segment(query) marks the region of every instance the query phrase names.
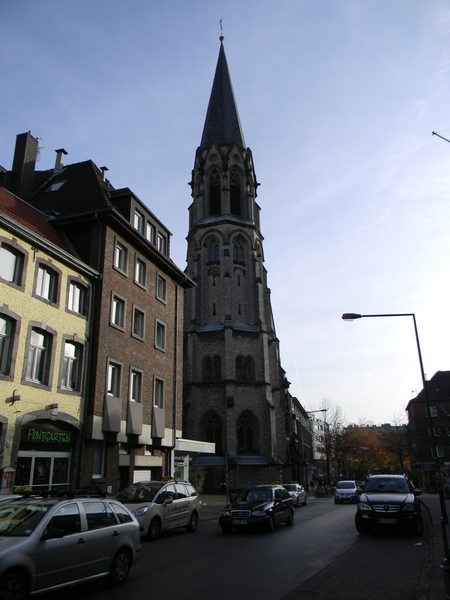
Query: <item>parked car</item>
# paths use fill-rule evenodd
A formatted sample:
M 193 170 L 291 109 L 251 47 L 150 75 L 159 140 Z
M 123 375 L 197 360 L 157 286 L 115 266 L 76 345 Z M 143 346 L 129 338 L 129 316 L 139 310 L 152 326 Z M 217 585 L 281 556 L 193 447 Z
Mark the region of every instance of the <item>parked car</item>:
M 277 524 L 282 523 L 291 526 L 294 521 L 294 511 L 292 499 L 288 491 L 280 485 L 262 485 L 242 490 L 232 502 L 222 510 L 219 519 L 219 525 L 224 533 L 229 533 L 234 528 L 262 528 L 272 532 Z
M 0 598 L 24 599 L 29 595 L 67 586 L 83 581 L 106 577 L 116 586 L 124 583 L 140 549 L 140 534 L 138 522 L 128 510 L 117 501 L 100 498 L 74 498 L 68 499 L 40 498 L 18 500 L 0 506 Z
M 123 490 L 117 495 L 117 499 L 129 508 L 142 527 L 142 535 L 147 537 L 151 541 L 155 541 L 163 531 L 175 528 L 185 528 L 189 532 L 195 532 L 198 527 L 200 511 L 200 504 L 198 495 L 193 485 L 186 481 L 172 481 L 167 482 L 157 481 L 144 481 L 132 484 Z
M 356 484 L 357 488 L 360 490 L 362 490 L 364 486 L 364 481 L 358 480 L 357 479 Z
M 293 504 L 295 507 L 299 507 L 301 503 L 304 507 L 307 502 L 307 495 L 305 490 L 303 486 L 299 484 L 295 483 L 296 484 L 284 484 L 283 486 L 288 492 L 293 500 Z
M 355 480 L 342 480 L 337 483 L 334 493 L 334 500 L 335 504 L 346 502 L 353 503 L 357 501 L 357 488 Z
M 421 491 L 415 488 L 411 482 L 403 475 L 384 475 L 379 474 L 368 476 L 363 491 L 359 497 L 355 519 L 356 530 L 362 535 L 369 534 L 375 525 L 397 526 L 408 530 L 412 533 L 419 536 L 423 535 L 423 522 L 419 497 Z

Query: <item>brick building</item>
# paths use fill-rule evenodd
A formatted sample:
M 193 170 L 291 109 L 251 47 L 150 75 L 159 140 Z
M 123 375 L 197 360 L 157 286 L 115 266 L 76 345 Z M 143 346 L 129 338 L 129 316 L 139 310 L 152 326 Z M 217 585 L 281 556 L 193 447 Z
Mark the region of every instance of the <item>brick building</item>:
M 101 275 L 93 286 L 89 301 L 92 328 L 89 334 L 91 358 L 86 376 L 87 403 L 80 482 L 84 486 L 96 485 L 112 493 L 136 480 L 155 479 L 178 472 L 182 476 L 188 475 L 188 455 L 193 451 L 214 450 L 214 446 L 182 439 L 182 358 L 184 290 L 194 284 L 170 259 L 170 232 L 129 188 L 115 189 L 106 177 L 107 168 L 99 168 L 90 160 L 65 166 L 66 150 L 58 149 L 54 170 L 34 171 L 37 143 L 30 133 L 18 135 L 12 171 L 0 176 L 6 184 L 22 193 L 27 201 L 50 217 L 53 225 L 68 241 L 73 252 Z

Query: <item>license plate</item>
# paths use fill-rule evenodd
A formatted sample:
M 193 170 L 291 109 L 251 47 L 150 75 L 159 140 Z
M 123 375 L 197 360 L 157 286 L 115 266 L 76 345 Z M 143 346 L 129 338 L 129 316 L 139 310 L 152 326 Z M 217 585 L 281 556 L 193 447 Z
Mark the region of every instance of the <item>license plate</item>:
M 377 521 L 381 524 L 396 524 L 397 522 L 397 520 L 395 519 L 385 518 L 381 518 Z
M 232 522 L 233 525 L 247 525 L 247 520 L 245 519 L 234 519 Z

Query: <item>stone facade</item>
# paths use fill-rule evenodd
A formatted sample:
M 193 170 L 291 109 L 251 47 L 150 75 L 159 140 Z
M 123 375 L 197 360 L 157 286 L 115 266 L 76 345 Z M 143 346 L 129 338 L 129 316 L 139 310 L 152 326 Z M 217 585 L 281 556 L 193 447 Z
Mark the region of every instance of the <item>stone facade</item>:
M 263 239 L 260 229 L 260 208 L 256 201 L 258 185 L 250 149 L 245 146 L 222 44 L 201 144 L 196 153 L 191 185 L 193 201 L 189 209 L 189 225 L 186 274 L 198 285 L 186 291 L 185 303 L 184 374 L 184 436 L 216 443 L 216 455 L 198 460 L 208 471 L 207 488 L 216 492 L 227 478 L 230 489 L 251 483 L 290 482 L 293 478 L 289 447 L 292 430 L 288 383 L 280 363 L 279 344 L 275 331 L 263 251 Z

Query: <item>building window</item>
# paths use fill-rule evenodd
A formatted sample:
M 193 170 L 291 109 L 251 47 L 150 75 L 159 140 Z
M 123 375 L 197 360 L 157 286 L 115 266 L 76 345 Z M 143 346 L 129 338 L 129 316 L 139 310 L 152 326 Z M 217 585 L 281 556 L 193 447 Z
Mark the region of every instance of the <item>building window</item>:
M 156 229 L 154 225 L 148 222 L 147 221 L 146 234 L 146 238 L 151 244 L 156 245 Z
M 130 385 L 130 400 L 136 402 L 141 402 L 142 394 L 142 372 L 135 370 L 131 370 Z
M 108 367 L 108 373 L 107 394 L 111 396 L 120 397 L 121 373 L 121 365 L 113 362 L 109 362 Z
M 140 339 L 144 339 L 145 335 L 145 313 L 134 306 L 133 311 L 133 323 L 132 334 Z
M 219 245 L 215 242 L 214 242 L 209 245 L 208 254 L 208 263 L 219 263 Z
M 155 376 L 154 385 L 154 405 L 159 408 L 164 408 L 164 382 L 163 380 L 156 377 Z
M 166 303 L 166 286 L 167 286 L 165 278 L 158 274 L 157 277 L 157 298 L 162 301 Z
M 160 252 L 165 255 L 167 254 L 167 238 L 162 233 L 158 233 L 157 238 L 157 247 Z
M 18 286 L 22 286 L 24 255 L 17 250 L 6 244 L 2 244 L 0 248 L 0 277 L 6 281 L 17 285 Z
M 120 243 L 121 242 L 116 242 L 115 252 L 114 259 L 114 266 L 118 269 L 124 273 L 128 273 L 127 272 L 128 252 L 127 247 Z
M 221 214 L 221 201 L 220 174 L 218 170 L 214 169 L 211 173 L 210 177 L 209 196 L 209 213 L 212 217 L 212 215 L 217 215 Z
M 26 370 L 26 380 L 33 382 L 48 385 L 49 379 L 49 371 L 51 348 L 52 336 L 46 332 L 36 328 L 31 329 L 31 336 L 28 354 L 28 358 Z
M 81 382 L 82 360 L 83 348 L 81 344 L 68 341 L 64 342 L 64 349 L 63 366 L 61 382 L 61 388 L 66 390 L 79 391 L 81 390 Z
M 121 298 L 113 294 L 112 300 L 111 311 L 111 324 L 116 326 L 122 329 L 124 328 L 125 316 L 125 301 Z
M 231 214 L 240 216 L 241 214 L 240 187 L 240 177 L 238 169 L 232 169 L 230 173 L 230 210 Z
M 138 258 L 136 258 L 135 269 L 135 282 L 137 283 L 143 287 L 145 287 L 146 283 L 146 263 L 142 260 Z
M 252 357 L 248 356 L 244 358 L 243 356 L 237 356 L 236 359 L 236 379 L 241 380 L 249 381 L 254 380 L 254 361 Z
M 105 453 L 105 445 L 103 441 L 97 441 L 93 443 L 94 447 L 93 456 L 93 469 L 92 478 L 95 479 L 104 478 Z
M 430 406 L 430 413 L 431 417 L 437 417 L 437 410 L 436 406 Z M 425 411 L 425 416 L 428 417 L 428 409 L 425 405 L 424 409 Z
M 163 350 L 165 350 L 166 346 L 166 329 L 165 325 L 161 322 L 160 321 L 156 321 L 155 334 L 155 345 L 158 349 Z
M 58 282 L 58 276 L 56 272 L 44 265 L 40 265 L 38 268 L 36 283 L 36 295 L 55 304 L 57 302 Z
M 86 316 L 87 312 L 87 288 L 83 285 L 73 282 L 69 282 L 68 299 L 68 304 L 67 308 L 71 311 L 81 315 Z
M 254 451 L 254 417 L 250 411 L 244 411 L 239 418 L 237 424 L 238 450 L 242 452 L 243 451 Z
M 135 210 L 134 213 L 134 227 L 137 231 L 143 235 L 144 235 L 145 223 L 145 218 L 143 214 L 137 210 Z
M 221 358 L 218 356 L 214 356 L 213 358 L 209 357 L 205 357 L 203 361 L 203 380 L 221 380 Z
M 242 264 L 244 263 L 243 256 L 243 249 L 240 241 L 239 240 L 233 244 L 233 262 L 235 263 Z
M 441 445 L 436 445 L 436 450 L 438 458 L 439 457 L 444 457 L 444 453 L 443 446 Z M 434 454 L 433 452 L 432 454 Z
M 0 374 L 9 376 L 11 368 L 11 361 L 13 342 L 13 338 L 15 330 L 15 321 L 4 316 L 0 316 Z

